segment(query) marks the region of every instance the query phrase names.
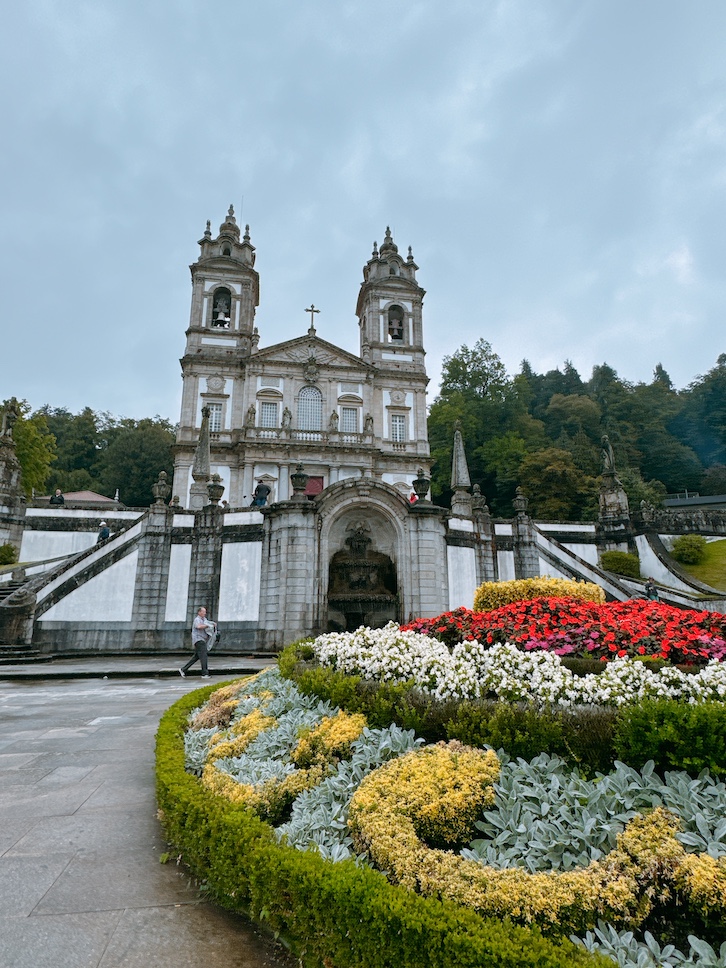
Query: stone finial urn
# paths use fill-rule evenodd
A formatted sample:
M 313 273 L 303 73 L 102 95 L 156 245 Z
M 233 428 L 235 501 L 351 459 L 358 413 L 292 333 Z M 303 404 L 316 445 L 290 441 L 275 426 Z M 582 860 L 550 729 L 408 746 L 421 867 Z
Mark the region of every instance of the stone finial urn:
M 419 500 L 425 500 L 430 488 L 430 479 L 426 477 L 423 468 L 419 468 L 417 474 L 419 475 L 413 480 L 412 485 L 413 489 Z
M 513 504 L 516 514 L 526 514 L 528 506 L 528 501 L 520 485 L 516 489 L 516 495 L 513 501 Z
M 292 500 L 306 500 L 305 492 L 309 478 L 309 475 L 304 470 L 302 463 L 299 463 L 296 467 L 295 473 L 291 474 L 290 478 L 293 488 Z
M 221 499 L 225 489 L 219 474 L 216 473 L 212 475 L 210 480 L 207 485 L 207 491 L 209 496 L 210 504 L 216 506 Z

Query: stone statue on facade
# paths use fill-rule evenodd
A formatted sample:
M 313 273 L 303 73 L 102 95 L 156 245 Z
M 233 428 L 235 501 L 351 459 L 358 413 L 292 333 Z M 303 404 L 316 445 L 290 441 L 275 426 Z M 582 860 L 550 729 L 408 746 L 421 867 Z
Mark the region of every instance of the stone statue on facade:
M 328 430 L 337 434 L 339 425 L 339 419 L 337 411 L 333 411 L 330 417 L 328 426 Z
M 372 435 L 374 430 L 374 424 L 373 417 L 370 412 L 366 412 L 364 419 L 364 434 L 368 435 Z
M 2 425 L 0 429 L 0 437 L 6 437 L 12 439 L 12 432 L 15 424 L 20 415 L 17 399 L 13 396 L 9 401 L 3 411 L 2 420 Z
M 254 406 L 251 404 L 246 413 L 245 422 L 245 428 L 254 428 L 256 421 L 256 411 Z
M 601 443 L 602 472 L 599 499 L 599 520 L 602 526 L 609 528 L 626 526 L 630 523 L 628 498 L 622 484 L 616 474 L 614 450 L 607 435 L 602 435 Z
M 611 444 L 608 435 L 603 435 L 601 441 L 602 471 L 603 475 L 615 476 L 615 463 L 614 452 Z
M 284 407 L 282 415 L 282 420 L 281 425 L 283 430 L 289 430 L 291 426 L 292 417 L 292 413 L 288 407 Z

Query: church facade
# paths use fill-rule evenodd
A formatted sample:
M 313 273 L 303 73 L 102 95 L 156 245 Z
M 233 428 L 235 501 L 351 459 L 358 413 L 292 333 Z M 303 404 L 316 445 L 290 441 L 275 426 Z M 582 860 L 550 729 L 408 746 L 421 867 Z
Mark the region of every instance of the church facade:
M 200 242 L 200 256 L 192 266 L 192 304 L 182 365 L 183 391 L 176 451 L 173 491 L 184 507 L 199 508 L 206 502 L 203 488 L 194 488 L 193 463 L 205 406 L 209 411 L 211 471 L 220 475 L 229 507 L 249 506 L 256 491 L 265 495 L 267 506 L 292 497 L 291 476 L 300 463 L 309 477 L 305 491 L 310 498 L 340 481 L 365 477 L 391 485 L 408 499 L 415 476 L 431 469 L 426 422 L 426 378 L 422 314 L 424 291 L 416 281 L 417 268 L 411 250 L 402 258 L 388 230 L 379 250 L 376 245 L 365 267 L 356 307 L 360 337 L 360 355 L 354 355 L 318 337 L 315 326 L 315 306 L 310 306 L 310 326 L 301 337 L 261 348 L 254 315 L 260 299 L 260 282 L 248 225 L 242 236 L 231 208 L 214 239 L 209 224 Z
M 471 603 L 480 582 L 551 574 L 597 581 L 613 599 L 627 599 L 638 588 L 598 567 L 601 548 L 637 549 L 648 573 L 671 583 L 670 601 L 680 605 L 696 593 L 712 608 L 718 598 L 682 576 L 674 579 L 653 520 L 635 529 L 614 471 L 606 472 L 600 522 L 532 522 L 523 493 L 516 496 L 511 519 L 492 520 L 484 498 L 470 480 L 461 432 L 453 428 L 452 507 L 433 505 L 429 493 L 431 460 L 426 428 L 426 386 L 422 290 L 411 250 L 402 257 L 389 231 L 365 264 L 356 304 L 360 352 L 353 354 L 317 336 L 313 305 L 308 328 L 297 338 L 264 346 L 255 322 L 261 286 L 248 227 L 241 232 L 231 207 L 215 238 L 208 222 L 192 275 L 191 311 L 182 361 L 183 391 L 172 488 L 162 474 L 152 488 L 155 501 L 149 509 L 103 510 L 25 505 L 10 421 L 6 413 L 0 432 L 0 541 L 15 545 L 24 567 L 0 575 L 0 659 L 4 648 L 16 653 L 178 652 L 188 647 L 189 629 L 197 608 L 203 604 L 223 629 L 222 651 L 273 651 L 308 635 L 432 616 Z M 111 525 L 112 537 L 96 545 L 101 512 Z M 668 519 L 669 534 L 695 528 L 692 519 L 679 524 Z M 711 531 L 722 534 L 726 524 L 716 521 Z

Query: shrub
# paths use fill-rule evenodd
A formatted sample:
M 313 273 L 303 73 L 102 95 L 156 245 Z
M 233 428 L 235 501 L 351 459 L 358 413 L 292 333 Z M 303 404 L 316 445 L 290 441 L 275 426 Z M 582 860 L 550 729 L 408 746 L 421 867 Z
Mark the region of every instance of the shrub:
M 706 553 L 706 540 L 703 536 L 696 534 L 686 534 L 675 539 L 671 553 L 674 558 L 679 562 L 683 564 L 698 564 L 702 562 Z
M 429 743 L 456 739 L 468 745 L 503 749 L 513 757 L 531 758 L 545 751 L 581 768 L 585 774 L 608 770 L 612 764 L 612 739 L 616 713 L 615 709 L 594 707 L 578 711 L 491 700 L 467 701 L 439 700 L 409 684 L 379 683 L 294 659 L 298 648 L 294 645 L 284 650 L 279 661 L 281 674 L 293 680 L 302 693 L 312 695 L 352 712 L 363 713 L 371 727 L 384 728 L 393 723 L 404 729 L 413 729 Z
M 17 553 L 13 545 L 9 543 L 0 545 L 0 565 L 6 565 L 15 563 L 18 559 Z
M 602 553 L 600 559 L 601 567 L 605 570 L 618 575 L 633 578 L 640 578 L 640 565 L 638 556 L 624 552 L 618 551 L 607 551 Z
M 604 591 L 596 584 L 565 579 L 545 577 L 521 579 L 501 582 L 486 582 L 479 586 L 475 593 L 473 608 L 474 612 L 486 612 L 514 602 L 537 598 L 568 597 L 601 603 L 605 601 Z
M 726 775 L 726 702 L 689 703 L 675 700 L 650 699 L 618 708 L 591 706 L 567 709 L 524 703 L 499 702 L 495 700 L 443 701 L 424 695 L 411 684 L 378 683 L 310 663 L 294 662 L 296 646 L 289 646 L 280 658 L 281 673 L 294 681 L 302 692 L 326 700 L 351 712 L 363 713 L 371 726 L 382 728 L 392 723 L 415 731 L 429 742 L 457 739 L 468 745 L 500 748 L 515 758 L 531 759 L 542 752 L 558 756 L 587 775 L 610 770 L 615 758 L 639 769 L 651 758 L 660 769 L 679 769 L 696 775 L 706 766 L 716 775 Z
M 544 939 L 539 932 L 494 919 L 486 919 L 447 900 L 424 898 L 388 883 L 382 874 L 349 861 L 332 864 L 311 851 L 300 851 L 276 842 L 272 828 L 246 809 L 204 789 L 197 778 L 185 772 L 183 738 L 188 716 L 215 689 L 214 685 L 184 697 L 164 714 L 157 735 L 157 794 L 161 819 L 168 838 L 195 874 L 204 880 L 211 896 L 224 906 L 264 921 L 270 929 L 288 937 L 304 968 L 335 964 L 336 968 L 453 968 L 519 968 L 526 965 L 551 968 L 604 968 L 611 963 L 577 948 L 569 942 Z
M 639 769 L 651 759 L 659 771 L 681 769 L 695 775 L 705 768 L 715 775 L 726 775 L 726 702 L 705 702 L 692 705 L 666 699 L 646 701 L 621 710 L 615 729 L 614 747 L 617 758 Z

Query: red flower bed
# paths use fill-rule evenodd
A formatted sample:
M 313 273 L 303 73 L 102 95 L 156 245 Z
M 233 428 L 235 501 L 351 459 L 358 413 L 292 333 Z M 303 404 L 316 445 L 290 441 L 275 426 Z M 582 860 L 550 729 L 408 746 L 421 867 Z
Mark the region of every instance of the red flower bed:
M 476 613 L 463 607 L 431 619 L 420 619 L 402 627 L 436 637 L 451 646 L 457 642 L 475 639 L 487 644 L 509 641 L 524 649 L 545 649 L 563 656 L 590 657 L 605 660 L 618 656 L 646 656 L 664 659 L 677 664 L 700 662 L 713 658 L 726 660 L 726 615 L 706 611 L 684 610 L 655 602 L 642 600 L 601 604 L 568 598 L 543 598 L 517 602 L 486 613 Z

